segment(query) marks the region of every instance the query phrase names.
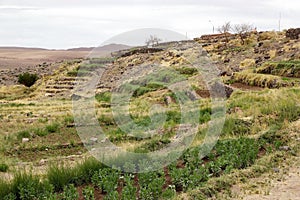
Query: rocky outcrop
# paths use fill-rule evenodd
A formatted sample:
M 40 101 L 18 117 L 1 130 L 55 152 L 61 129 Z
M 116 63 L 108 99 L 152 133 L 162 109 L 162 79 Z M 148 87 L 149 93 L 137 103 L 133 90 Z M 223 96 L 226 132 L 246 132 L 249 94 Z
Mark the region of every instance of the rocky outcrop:
M 295 28 L 297 29 L 292 28 L 290 29 L 288 29 L 286 33 L 286 37 L 287 37 L 294 40 L 297 39 L 299 39 L 300 32 L 300 28 Z

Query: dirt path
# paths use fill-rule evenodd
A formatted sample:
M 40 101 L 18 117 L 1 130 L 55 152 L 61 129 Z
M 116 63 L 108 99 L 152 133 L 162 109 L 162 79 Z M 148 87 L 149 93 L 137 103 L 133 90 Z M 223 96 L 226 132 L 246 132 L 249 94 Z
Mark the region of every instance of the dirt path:
M 283 177 L 283 180 L 272 180 L 271 183 L 271 187 L 267 195 L 258 194 L 250 195 L 241 198 L 241 199 L 246 200 L 258 200 L 256 199 L 265 200 L 300 200 L 300 160 L 298 156 L 295 166 L 292 167 L 285 177 Z
M 235 193 L 235 199 L 252 200 L 300 200 L 300 157 L 299 152 L 297 156 L 292 156 L 288 158 L 276 168 L 274 168 L 272 173 L 262 175 L 261 177 L 250 180 L 247 184 L 243 185 L 237 185 L 233 187 L 233 193 Z M 300 119 L 290 125 L 287 130 L 292 141 L 290 145 L 294 148 L 299 148 L 300 138 Z

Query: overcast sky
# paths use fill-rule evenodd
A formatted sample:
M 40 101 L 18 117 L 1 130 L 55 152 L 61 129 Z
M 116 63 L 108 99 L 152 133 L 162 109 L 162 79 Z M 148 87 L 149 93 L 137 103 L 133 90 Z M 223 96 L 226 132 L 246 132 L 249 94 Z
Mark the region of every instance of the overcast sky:
M 282 29 L 293 27 L 300 27 L 300 3 L 296 0 L 249 0 L 245 1 L 241 0 L 185 0 L 183 1 L 175 0 L 77 0 L 0 0 L 0 46 L 18 46 L 51 48 L 55 49 L 62 48 L 97 46 L 114 36 L 124 32 L 142 28 L 155 28 L 166 29 L 186 35 L 186 32 L 189 38 L 198 37 L 203 34 L 212 33 L 213 29 L 213 24 L 216 28 L 226 21 L 230 21 L 232 24 L 241 23 L 248 23 L 252 24 L 260 30 L 278 30 L 278 24 L 280 13 L 282 17 L 281 21 Z

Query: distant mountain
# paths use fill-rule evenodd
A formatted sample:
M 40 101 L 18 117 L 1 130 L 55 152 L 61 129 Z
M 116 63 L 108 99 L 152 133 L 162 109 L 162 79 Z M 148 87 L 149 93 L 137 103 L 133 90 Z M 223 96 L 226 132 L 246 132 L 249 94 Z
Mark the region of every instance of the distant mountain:
M 44 62 L 51 63 L 59 62 L 63 60 L 68 60 L 84 58 L 91 57 L 110 57 L 112 52 L 113 52 L 130 48 L 130 46 L 119 44 L 110 44 L 102 46 L 96 48 L 94 47 L 82 47 L 69 49 L 65 50 L 57 49 L 50 49 L 27 47 L 0 47 L 0 69 L 7 69 L 19 67 L 35 66 Z
M 75 48 L 67 49 L 67 51 L 91 51 L 95 48 L 93 47 L 78 47 L 80 48 Z
M 120 44 L 107 44 L 109 45 L 99 46 L 101 47 L 97 47 L 93 50 L 100 51 L 107 51 L 112 52 L 126 49 L 131 48 L 131 46 Z
M 0 47 L 0 50 L 20 50 L 24 51 L 25 50 L 30 50 L 28 51 L 32 50 L 36 50 L 40 51 L 47 50 L 49 49 L 41 48 L 27 47 L 12 47 L 14 46 L 7 47 L 3 46 L 5 47 Z
M 109 44 L 107 45 L 106 45 L 98 47 L 85 47 L 75 48 L 67 49 L 67 51 L 97 51 L 112 52 L 126 49 L 130 48 L 130 46 L 121 44 Z
M 106 45 L 98 47 L 82 47 L 66 49 L 67 50 L 61 49 L 47 49 L 43 48 L 27 47 L 12 47 L 14 46 L 8 47 L 0 47 L 0 50 L 5 50 L 9 51 L 13 50 L 18 50 L 27 51 L 25 50 L 32 51 L 83 51 L 90 52 L 94 50 L 95 51 L 112 52 L 126 49 L 130 48 L 130 46 L 121 44 L 109 44 L 107 45 Z

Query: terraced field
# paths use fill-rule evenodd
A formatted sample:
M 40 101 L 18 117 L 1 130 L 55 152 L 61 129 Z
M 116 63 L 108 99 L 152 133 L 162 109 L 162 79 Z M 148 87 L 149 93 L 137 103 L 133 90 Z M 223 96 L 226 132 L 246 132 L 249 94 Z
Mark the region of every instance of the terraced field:
M 297 166 L 296 160 L 299 156 L 300 89 L 297 69 L 299 64 L 299 49 L 294 49 L 297 41 L 289 40 L 280 34 L 271 43 L 272 33 L 261 33 L 251 37 L 251 41 L 244 46 L 238 45 L 234 37 L 227 45 L 227 49 L 221 49 L 223 42 L 198 41 L 207 50 L 198 52 L 202 56 L 198 57 L 194 53 L 198 44 L 193 41 L 177 42 L 166 45 L 160 44 L 154 52 L 146 51 L 142 47 L 127 51 L 125 55 L 114 58 L 93 58 L 82 61 L 75 60 L 62 63 L 52 74 L 39 80 L 30 88 L 19 86 L 2 87 L 0 91 L 0 139 L 1 143 L 0 176 L 0 196 L 6 199 L 227 199 L 235 198 L 240 199 L 262 199 L 264 195 L 269 195 L 274 179 L 283 180 L 289 166 Z M 207 135 L 212 133 L 213 122 L 221 122 L 225 123 L 215 136 L 217 140 L 212 149 L 208 151 Z M 220 84 L 202 76 L 214 66 L 219 67 L 216 79 L 222 81 Z M 210 55 L 213 62 L 203 62 L 204 70 L 199 72 L 195 67 L 194 62 Z M 92 92 L 86 89 L 89 81 L 96 75 L 102 74 L 101 80 L 95 84 Z M 278 46 L 282 45 L 286 52 L 269 59 L 264 53 L 277 52 Z M 175 88 L 188 83 L 193 90 L 181 90 L 174 92 Z M 226 97 L 225 106 L 215 105 L 214 99 L 219 100 Z M 104 157 L 106 165 L 93 158 L 98 153 Z M 265 58 L 260 62 L 246 60 L 259 56 Z M 124 91 L 132 94 L 129 100 L 122 96 Z M 152 160 L 151 152 L 161 152 Z M 167 147 L 172 149 L 171 154 L 164 154 Z M 154 170 L 163 163 L 169 163 L 158 170 Z M 123 154 L 120 149 L 127 150 L 130 154 Z M 269 180 L 270 184 L 261 183 L 264 179 Z M 83 102 L 86 107 L 76 107 Z M 196 130 L 194 136 L 189 134 L 192 130 Z M 108 141 L 112 142 L 115 146 L 111 148 Z M 227 114 L 224 119 L 222 113 Z M 221 85 L 215 88 L 216 83 Z

